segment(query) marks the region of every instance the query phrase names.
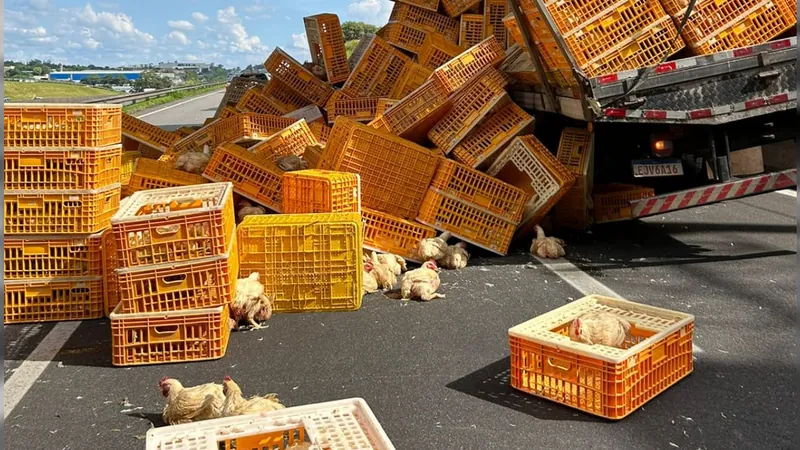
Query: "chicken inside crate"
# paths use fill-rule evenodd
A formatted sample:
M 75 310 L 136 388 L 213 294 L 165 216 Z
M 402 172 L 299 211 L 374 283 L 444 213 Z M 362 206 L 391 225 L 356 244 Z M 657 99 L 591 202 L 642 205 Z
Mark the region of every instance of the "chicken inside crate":
M 694 323 L 693 315 L 624 300 L 594 295 L 589 295 L 508 329 L 511 358 L 511 386 L 516 389 L 578 409 L 591 414 L 614 420 L 622 419 L 693 371 L 692 342 Z M 619 342 L 618 346 L 598 344 L 591 345 L 581 338 L 581 333 L 591 333 L 610 341 Z M 620 322 L 630 324 L 627 329 L 614 326 Z

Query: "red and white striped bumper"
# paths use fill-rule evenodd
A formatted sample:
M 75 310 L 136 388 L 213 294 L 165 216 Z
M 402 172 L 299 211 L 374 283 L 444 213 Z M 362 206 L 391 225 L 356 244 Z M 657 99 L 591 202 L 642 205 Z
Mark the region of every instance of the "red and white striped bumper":
M 791 169 L 783 171 L 771 173 L 754 177 L 727 182 L 705 187 L 661 195 L 631 202 L 632 218 L 638 218 L 660 214 L 748 196 L 784 189 L 797 185 L 797 169 Z

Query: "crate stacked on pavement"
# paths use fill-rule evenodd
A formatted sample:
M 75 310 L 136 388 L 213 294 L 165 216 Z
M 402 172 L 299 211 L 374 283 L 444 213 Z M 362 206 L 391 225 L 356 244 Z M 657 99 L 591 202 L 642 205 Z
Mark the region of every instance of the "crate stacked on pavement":
M 229 305 L 233 298 L 238 271 L 238 259 L 232 183 L 210 183 L 205 184 L 138 191 L 127 198 L 111 222 L 117 249 L 117 275 L 119 300 L 110 316 L 112 333 L 112 363 L 121 366 L 215 359 L 224 356 L 230 334 Z
M 4 104 L 4 323 L 17 323 L 93 319 L 105 316 L 107 300 L 113 301 L 114 291 L 107 292 L 107 280 L 114 269 L 113 242 L 109 228 L 111 218 L 119 207 L 121 167 L 121 107 L 116 105 L 54 104 L 15 104 Z

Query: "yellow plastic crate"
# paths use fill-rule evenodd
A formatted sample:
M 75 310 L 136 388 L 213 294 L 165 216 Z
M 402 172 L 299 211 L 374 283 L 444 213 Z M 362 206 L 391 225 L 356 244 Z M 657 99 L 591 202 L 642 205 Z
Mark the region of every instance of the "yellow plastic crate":
M 278 106 L 268 97 L 262 93 L 263 89 L 259 86 L 250 89 L 241 98 L 237 103 L 235 107 L 226 106 L 221 113 L 219 117 L 223 119 L 236 116 L 238 112 L 251 112 L 261 114 L 279 115 L 283 114 L 283 108 Z
M 237 229 L 240 252 L 240 277 L 245 277 L 254 272 L 259 272 L 267 294 L 273 302 L 273 312 L 347 311 L 360 309 L 362 299 L 362 227 L 361 216 L 357 213 L 323 213 L 319 214 L 291 214 L 247 216 Z
M 360 175 L 352 173 L 318 170 L 311 169 L 284 173 L 282 184 L 282 212 L 286 214 L 355 212 L 360 214 L 361 208 Z
M 181 139 L 181 135 L 173 131 L 168 131 L 126 113 L 122 113 L 121 126 L 121 134 L 126 137 L 136 140 L 158 150 L 163 153 L 172 147 Z
M 138 151 L 124 151 L 121 156 L 120 181 L 123 191 L 128 184 L 132 173 L 134 168 L 135 163 L 138 158 L 142 157 L 142 154 Z
M 350 73 L 343 34 L 338 16 L 334 14 L 320 14 L 303 18 L 312 59 L 314 63 L 325 68 L 327 76 L 327 83 L 336 84 L 345 81 Z
M 281 180 L 284 172 L 277 167 L 271 158 L 255 154 L 235 144 L 223 144 L 213 153 L 202 176 L 216 182 L 228 182 L 233 184 L 233 189 L 236 193 L 270 209 L 276 212 L 281 212 Z
M 362 208 L 362 216 L 364 227 L 363 248 L 376 251 L 395 254 L 413 262 L 422 263 L 416 253 L 416 248 L 422 239 L 432 238 L 436 236 L 436 232 L 434 228 L 415 221 L 410 221 L 385 213 L 367 208 Z
M 654 196 L 654 191 L 652 188 L 619 183 L 610 183 L 612 184 L 597 185 L 592 192 L 592 197 L 594 209 L 594 219 L 597 223 L 618 221 L 631 219 L 631 201 L 638 200 Z
M 483 15 L 484 19 L 483 26 L 484 37 L 495 36 L 500 45 L 504 49 L 508 47 L 507 34 L 503 21 L 504 17 L 510 12 L 508 0 L 485 0 L 484 3 Z
M 418 6 L 410 2 L 395 2 L 389 18 L 389 22 L 400 22 L 429 33 L 437 33 L 442 35 L 448 40 L 454 43 L 458 41 L 459 33 L 459 23 L 456 19 L 437 13 L 436 8 L 428 9 Z M 438 4 L 438 0 L 434 2 Z
M 267 97 L 270 102 L 275 105 L 285 114 L 291 113 L 291 112 L 309 105 L 311 102 L 288 85 L 277 79 L 272 79 L 270 83 L 263 88 L 263 95 Z
M 389 22 L 376 33 L 388 42 L 396 47 L 418 55 L 422 48 L 427 32 L 413 27 L 401 22 Z
M 227 119 L 222 119 L 214 128 L 214 141 L 221 144 L 228 142 L 238 143 L 246 141 L 257 141 L 264 140 L 295 123 L 293 119 L 270 114 L 247 113 L 243 113 Z
M 291 125 L 276 133 L 259 143 L 249 149 L 252 153 L 273 158 L 280 156 L 291 155 L 301 155 L 307 146 L 317 144 L 317 140 L 304 119 L 300 119 Z
M 460 26 L 459 45 L 463 48 L 469 48 L 479 44 L 484 38 L 484 29 L 483 16 L 480 14 L 463 14 L 460 18 Z
M 447 92 L 436 79 L 428 81 L 417 89 L 384 112 L 382 116 L 370 125 L 377 129 L 397 135 L 415 142 L 422 142 L 427 134 L 450 110 L 452 104 L 449 100 Z
M 172 163 L 143 158 L 139 158 L 136 162 L 127 187 L 124 191 L 125 196 L 131 195 L 135 192 L 147 190 L 178 186 L 188 186 L 202 184 L 209 182 L 203 176 L 175 169 Z
M 273 78 L 282 82 L 311 103 L 321 107 L 324 106 L 326 101 L 333 91 L 332 87 L 328 84 L 319 79 L 288 54 L 277 47 L 265 62 L 264 65 L 267 71 Z
M 374 119 L 377 111 L 378 97 L 370 97 L 352 98 L 338 91 L 330 98 L 326 106 L 326 110 L 328 114 L 328 123 L 332 125 L 336 117 L 343 116 L 356 121 L 364 122 L 368 122 Z
M 114 240 L 110 227 L 100 232 L 91 235 L 53 236 L 49 235 L 20 237 L 6 236 L 3 242 L 4 250 L 4 281 L 31 279 L 104 277 L 109 263 L 113 264 L 116 259 L 114 251 Z
M 52 278 L 28 280 L 16 280 L 4 281 L 4 324 L 81 320 L 97 319 L 104 316 L 104 277 L 83 277 L 81 278 Z
M 624 418 L 693 371 L 692 347 L 694 323 L 693 315 L 623 300 L 591 295 L 572 302 L 509 329 L 511 378 L 510 383 L 513 388 L 595 415 L 614 420 Z M 571 322 L 581 314 L 600 311 L 614 313 L 632 324 L 629 335 L 621 348 L 587 344 L 571 341 L 568 334 Z
M 507 145 L 517 135 L 529 133 L 533 131 L 534 118 L 512 101 L 500 108 L 468 134 L 466 138 L 453 149 L 452 154 L 454 159 L 473 168 L 488 167 L 493 162 L 499 151 Z
M 120 182 L 121 144 L 98 148 L 5 148 L 3 156 L 4 162 L 3 190 L 87 190 L 100 189 Z
M 465 49 L 454 42 L 450 41 L 442 35 L 432 32 L 427 34 L 418 52 L 418 63 L 431 70 L 434 70 L 443 65 L 458 55 Z
M 373 35 L 362 38 L 358 46 L 363 50 L 355 51 L 351 57 L 353 67 L 350 75 L 341 89 L 344 93 L 354 98 L 363 97 L 379 97 L 402 98 L 392 95 L 402 89 L 403 80 L 407 70 L 407 66 L 411 63 L 411 59 L 401 51 L 395 48 L 378 35 Z
M 71 104 L 4 103 L 4 147 L 28 148 L 77 147 L 103 147 L 121 143 L 121 106 L 104 104 Z
M 459 17 L 464 13 L 470 10 L 474 7 L 480 4 L 480 0 L 441 0 L 442 7 L 448 16 L 453 17 Z

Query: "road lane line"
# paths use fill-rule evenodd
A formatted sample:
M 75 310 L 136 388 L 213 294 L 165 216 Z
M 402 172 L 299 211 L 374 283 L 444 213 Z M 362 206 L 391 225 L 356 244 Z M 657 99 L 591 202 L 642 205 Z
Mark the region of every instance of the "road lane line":
M 535 257 L 540 263 L 548 269 L 584 295 L 591 295 L 595 294 L 615 298 L 624 299 L 624 297 L 614 291 L 573 264 L 561 258 L 556 260 L 551 260 Z M 693 353 L 704 353 L 705 351 L 697 345 L 693 344 Z
M 4 384 L 4 421 L 41 375 L 48 365 L 79 326 L 83 322 L 62 322 L 56 325 L 44 338 L 28 357 L 15 371 Z
M 794 190 L 788 189 L 784 189 L 786 190 L 779 190 L 774 192 L 776 192 L 783 195 L 794 197 L 796 198 L 797 196 L 797 192 Z
M 196 97 L 191 98 L 188 100 L 172 105 L 163 108 L 144 114 L 135 117 L 142 118 L 152 115 L 177 107 L 190 103 L 194 101 L 202 99 L 219 93 L 223 91 L 214 91 L 214 92 L 204 95 Z

